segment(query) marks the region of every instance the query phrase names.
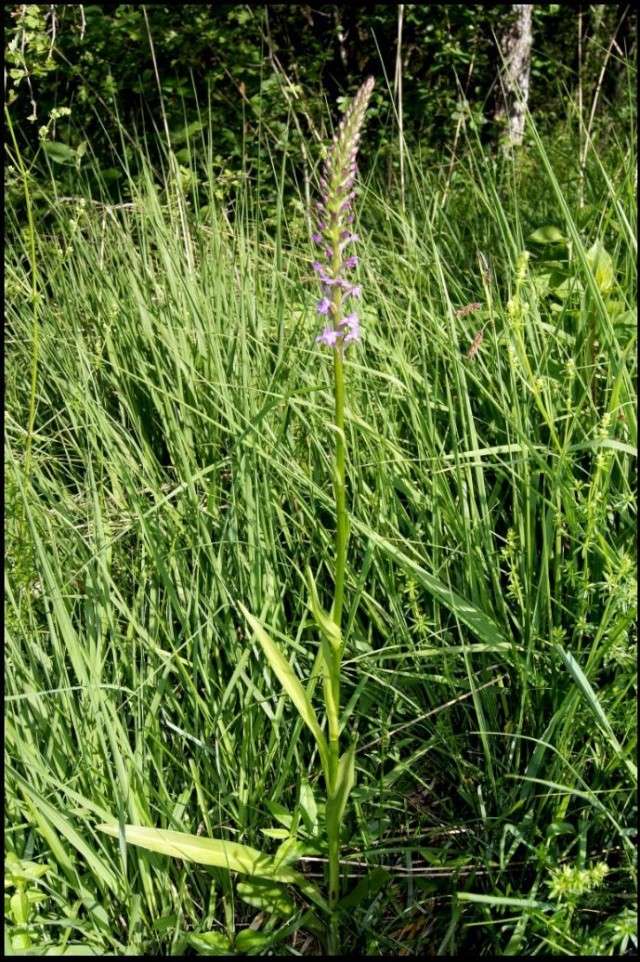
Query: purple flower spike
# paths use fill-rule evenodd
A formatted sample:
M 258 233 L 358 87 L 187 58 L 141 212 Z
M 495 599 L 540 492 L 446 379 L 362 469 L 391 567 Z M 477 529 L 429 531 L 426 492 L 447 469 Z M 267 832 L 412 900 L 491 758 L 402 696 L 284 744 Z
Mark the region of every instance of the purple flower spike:
M 312 263 L 322 289 L 322 298 L 317 303 L 317 313 L 341 317 L 343 300 L 349 297 L 357 299 L 361 296 L 361 287 L 347 279 L 345 272 L 356 268 L 360 260 L 353 253 L 342 260 L 342 252 L 346 246 L 360 240 L 350 227 L 354 219 L 352 208 L 356 193 L 354 188 L 358 169 L 356 161 L 361 129 L 375 81 L 370 77 L 362 85 L 344 115 L 330 145 L 320 180 L 322 201 L 315 203 L 319 212 L 316 230 L 311 239 L 320 246 L 331 244 L 323 250 L 327 259 L 325 266 L 319 260 Z M 360 325 L 357 313 L 349 313 L 333 327 L 326 327 L 316 338 L 317 343 L 340 350 L 360 340 Z

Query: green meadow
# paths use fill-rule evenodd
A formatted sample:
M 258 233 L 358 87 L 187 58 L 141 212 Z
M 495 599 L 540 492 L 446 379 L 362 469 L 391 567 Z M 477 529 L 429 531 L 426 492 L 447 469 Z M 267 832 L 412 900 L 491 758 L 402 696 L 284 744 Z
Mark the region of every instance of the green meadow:
M 160 955 L 319 954 L 324 949 L 323 913 L 298 889 L 127 844 L 123 825 L 149 826 L 247 845 L 274 857 L 286 842 L 295 870 L 324 891 L 327 861 L 325 793 L 316 743 L 275 673 L 240 605 L 269 633 L 320 714 L 322 684 L 316 685 L 320 636 L 308 604 L 307 567 L 327 609 L 334 589 L 333 396 L 331 351 L 319 346 L 308 200 L 316 196 L 320 146 L 309 143 L 314 172 L 307 191 L 287 153 L 292 124 L 273 143 L 245 144 L 247 168 L 258 149 L 269 159 L 268 183 L 245 177 L 223 196 L 213 172 L 214 129 L 204 120 L 185 135 L 181 165 L 160 133 L 154 150 L 133 130 L 117 199 L 89 151 L 72 192 L 62 193 L 50 155 L 26 156 L 19 126 L 9 123 L 5 272 L 5 949 L 14 954 Z M 624 110 L 600 118 L 581 165 L 585 133 L 574 110 L 551 126 L 529 117 L 524 147 L 494 151 L 464 124 L 453 159 L 402 145 L 403 184 L 389 176 L 389 155 L 398 169 L 401 141 L 382 156 L 362 136 L 357 214 L 361 341 L 345 353 L 348 543 L 343 619 L 341 737 L 355 746 L 355 780 L 341 824 L 341 950 L 353 955 L 623 955 L 636 946 L 636 567 L 636 148 L 631 75 Z M 97 829 L 104 822 L 120 826 L 114 838 Z

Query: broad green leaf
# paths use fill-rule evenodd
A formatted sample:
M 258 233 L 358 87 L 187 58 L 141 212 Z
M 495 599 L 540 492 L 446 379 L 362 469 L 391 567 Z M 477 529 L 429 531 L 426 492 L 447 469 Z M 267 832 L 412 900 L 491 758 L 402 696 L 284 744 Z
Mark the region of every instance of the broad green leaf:
M 45 893 L 31 889 L 26 892 L 29 902 L 33 904 L 37 904 L 43 901 L 46 901 L 49 896 Z
M 185 126 L 178 130 L 171 132 L 171 140 L 173 144 L 178 144 L 190 139 L 194 135 L 200 132 L 204 126 L 203 122 L 199 120 L 195 120 L 187 126 Z
M 103 950 L 95 949 L 83 943 L 68 943 L 64 949 L 56 950 L 49 949 L 46 954 L 49 955 L 77 957 L 82 957 L 103 956 Z
M 339 700 L 340 670 L 337 661 L 340 657 L 338 652 L 327 639 L 323 637 L 321 644 L 323 683 L 325 709 L 329 733 L 339 728 Z
M 271 815 L 278 821 L 288 829 L 290 829 L 293 821 L 293 815 L 283 806 L 279 803 L 271 801 L 267 801 L 265 804 Z
M 235 939 L 235 948 L 237 953 L 258 951 L 270 945 L 274 937 L 274 933 L 270 933 L 259 932 L 248 928 L 238 933 Z
M 541 297 L 547 294 L 551 287 L 551 280 L 552 276 L 550 272 L 546 272 L 533 275 L 532 282 L 537 292 Z
M 307 565 L 306 574 L 309 591 L 309 605 L 315 620 L 318 627 L 329 643 L 331 647 L 337 650 L 341 648 L 342 642 L 342 636 L 339 628 L 333 621 L 329 615 L 322 607 L 320 603 L 315 582 L 310 568 Z
M 289 837 L 283 841 L 277 850 L 274 856 L 274 865 L 278 866 L 291 864 L 306 855 L 319 855 L 318 851 L 312 846 L 293 837 Z
M 267 855 L 251 847 L 237 843 L 224 840 L 207 838 L 170 830 L 139 826 L 125 825 L 124 832 L 127 843 L 137 845 L 151 851 L 192 862 L 214 866 L 249 875 L 275 879 L 286 882 L 291 880 L 291 873 L 286 870 L 282 873 L 274 872 L 272 859 Z M 100 824 L 97 829 L 116 838 L 120 835 L 118 825 Z
M 311 785 L 306 779 L 302 779 L 300 791 L 300 800 L 299 804 L 303 822 L 310 835 L 315 835 L 317 831 L 317 820 L 318 812 L 314 794 Z
M 372 900 L 379 891 L 388 881 L 390 877 L 389 873 L 383 868 L 375 868 L 358 881 L 356 885 L 338 904 L 339 911 L 356 907 L 365 901 Z
M 126 825 L 123 830 L 127 843 L 137 845 L 148 850 L 199 864 L 209 865 L 255 877 L 265 878 L 297 886 L 306 895 L 317 904 L 326 909 L 326 902 L 315 885 L 298 872 L 287 866 L 278 867 L 270 856 L 248 846 L 224 840 L 205 838 L 175 831 L 140 826 Z M 119 837 L 119 825 L 115 824 L 98 824 L 97 829 L 115 838 Z
M 602 293 L 606 293 L 612 288 L 614 281 L 614 271 L 612 258 L 600 242 L 596 241 L 586 253 L 586 259 L 589 266 L 593 272 L 596 283 L 599 289 Z
M 218 932 L 207 932 L 209 933 L 193 934 L 188 936 L 187 940 L 188 944 L 200 954 L 210 956 L 222 956 L 235 954 L 233 950 L 229 939 L 225 934 Z
M 280 881 L 286 882 L 290 881 L 290 872 L 274 873 L 273 863 L 271 857 L 250 846 L 215 838 L 203 838 L 198 835 L 189 835 L 185 832 L 175 832 L 169 829 L 150 828 L 140 825 L 124 825 L 124 835 L 129 845 L 138 845 L 150 851 L 183 859 L 187 862 L 196 862 L 201 865 L 214 865 L 218 868 L 225 868 L 233 872 L 241 872 L 245 875 L 256 875 L 263 878 L 276 878 Z M 119 831 L 118 825 L 97 825 L 98 830 L 118 839 Z
M 627 306 L 625 302 L 619 299 L 612 297 L 608 297 L 605 302 L 606 309 L 610 318 L 615 321 L 620 317 L 624 315 Z M 631 313 L 637 313 L 637 311 Z
M 27 923 L 29 914 L 29 901 L 25 892 L 21 890 L 15 892 L 11 897 L 9 901 L 11 915 L 15 923 L 19 925 L 24 925 Z
M 5 862 L 5 873 L 4 886 L 5 888 L 18 882 L 32 882 L 36 881 L 50 871 L 49 865 L 19 859 L 14 852 L 9 852 L 6 857 Z
M 579 279 L 575 276 L 566 276 L 559 274 L 553 274 L 551 281 L 551 287 L 555 295 L 563 299 L 573 295 L 583 293 L 583 287 Z
M 556 226 L 552 225 L 546 225 L 537 229 L 529 235 L 529 240 L 535 243 L 542 244 L 547 244 L 566 243 L 566 238 Z
M 574 825 L 566 821 L 554 821 L 548 826 L 546 835 L 549 837 L 555 837 L 560 835 L 569 834 L 569 833 L 574 834 L 576 830 Z
M 321 730 L 314 710 L 300 682 L 292 668 L 258 620 L 240 603 L 237 604 L 249 623 L 267 658 L 272 669 L 302 718 L 313 734 L 317 744 L 324 769 L 328 771 L 328 753 L 325 738 Z
M 262 911 L 284 916 L 292 915 L 296 909 L 293 901 L 288 895 L 282 885 L 267 880 L 255 879 L 250 881 L 238 882 L 236 889 L 239 896 L 246 903 Z
M 260 829 L 261 833 L 266 837 L 280 840 L 288 838 L 291 834 L 289 830 L 284 828 L 272 827 L 274 828 L 264 828 Z
M 344 754 L 339 758 L 335 790 L 327 805 L 327 821 L 337 826 L 341 824 L 349 795 L 355 783 L 355 741 Z
M 615 315 L 613 319 L 615 324 L 631 328 L 635 331 L 637 327 L 637 309 L 633 309 Z
M 56 163 L 69 165 L 75 163 L 76 157 L 76 151 L 65 144 L 59 142 L 47 141 L 43 141 L 43 147 L 45 152 L 50 159 Z
M 123 172 L 117 168 L 110 168 L 100 169 L 100 177 L 104 182 L 109 183 L 114 181 L 119 180 L 123 177 Z

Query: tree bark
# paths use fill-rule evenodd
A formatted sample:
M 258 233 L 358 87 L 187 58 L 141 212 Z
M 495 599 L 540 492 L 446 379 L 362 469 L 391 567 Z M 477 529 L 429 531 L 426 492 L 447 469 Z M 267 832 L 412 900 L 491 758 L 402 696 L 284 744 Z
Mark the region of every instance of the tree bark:
M 503 103 L 499 106 L 495 116 L 497 120 L 506 119 L 506 139 L 510 145 L 522 144 L 529 95 L 532 37 L 532 20 L 533 4 L 513 4 L 515 19 L 504 35 L 500 44 L 504 62 L 504 68 L 502 76 Z

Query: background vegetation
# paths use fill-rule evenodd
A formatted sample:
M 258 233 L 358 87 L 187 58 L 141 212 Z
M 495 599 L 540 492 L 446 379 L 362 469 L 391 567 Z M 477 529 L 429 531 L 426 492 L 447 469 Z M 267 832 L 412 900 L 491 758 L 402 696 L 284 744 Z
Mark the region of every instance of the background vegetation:
M 403 132 L 406 142 L 432 164 L 446 164 L 463 122 L 477 129 L 483 143 L 495 144 L 503 127 L 493 120 L 501 100 L 499 42 L 514 18 L 510 5 L 403 5 L 402 42 L 398 45 L 398 6 L 386 4 L 358 5 L 223 4 L 207 5 L 35 5 L 5 6 L 9 104 L 31 153 L 40 147 L 58 182 L 77 192 L 76 167 L 92 177 L 97 165 L 113 199 L 130 190 L 124 168 L 136 162 L 139 139 L 156 161 L 167 132 L 184 178 L 193 178 L 199 203 L 207 203 L 207 187 L 214 174 L 216 197 L 231 198 L 240 182 L 249 181 L 262 198 L 272 183 L 269 150 L 281 151 L 286 140 L 288 157 L 303 177 L 316 162 L 318 145 L 330 134 L 330 110 L 370 72 L 394 85 L 398 59 L 401 63 Z M 619 112 L 625 87 L 625 58 L 636 56 L 636 17 L 627 4 L 583 5 L 534 4 L 530 105 L 540 127 L 555 130 L 572 103 L 583 108 L 585 126 L 597 90 L 600 116 L 614 103 Z M 379 83 L 368 118 L 370 144 L 385 157 L 388 178 L 399 168 L 394 100 Z M 212 132 L 211 155 L 192 162 L 187 138 L 208 125 Z M 262 153 L 247 152 L 246 145 L 257 139 L 266 145 Z M 288 178 L 285 192 L 295 187 Z
M 351 886 L 370 873 L 345 935 L 345 951 L 362 954 L 625 954 L 635 947 L 635 485 L 636 267 L 635 23 L 624 6 L 535 7 L 530 124 L 521 150 L 504 151 L 493 115 L 499 65 L 496 41 L 508 24 L 508 8 L 406 5 L 402 48 L 404 142 L 398 137 L 395 7 L 22 6 L 7 9 L 6 487 L 6 949 L 36 954 L 315 953 L 319 944 L 304 904 L 248 892 L 227 875 L 120 846 L 94 829 L 109 818 L 226 837 L 262 848 L 296 837 L 309 877 L 323 872 L 310 742 L 245 631 L 237 600 L 261 617 L 307 679 L 318 647 L 306 610 L 303 571 L 308 562 L 329 597 L 333 526 L 329 472 L 331 388 L 328 357 L 317 350 L 308 209 L 335 102 L 371 71 L 379 82 L 361 156 L 360 220 L 364 342 L 348 362 L 349 483 L 352 531 L 347 607 L 350 636 L 344 687 L 350 731 L 358 737 L 358 783 L 345 832 L 345 868 Z

